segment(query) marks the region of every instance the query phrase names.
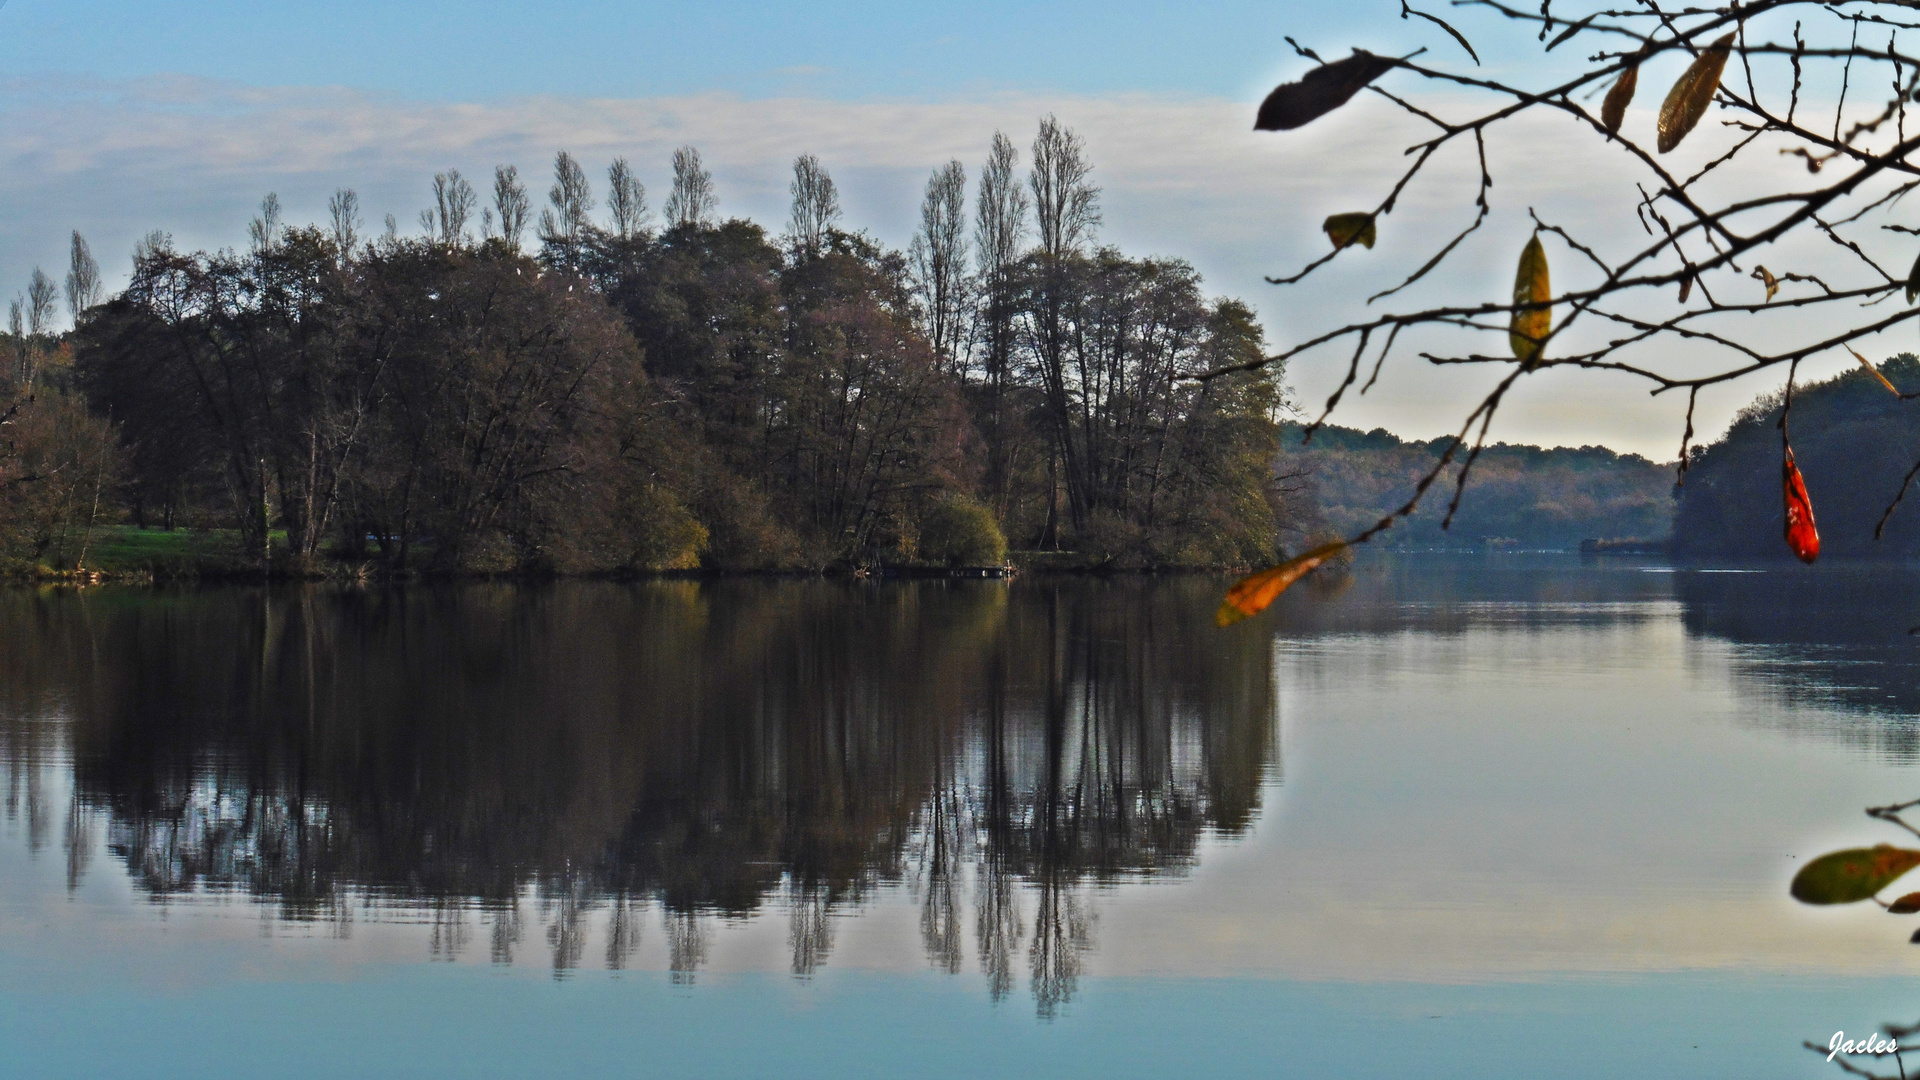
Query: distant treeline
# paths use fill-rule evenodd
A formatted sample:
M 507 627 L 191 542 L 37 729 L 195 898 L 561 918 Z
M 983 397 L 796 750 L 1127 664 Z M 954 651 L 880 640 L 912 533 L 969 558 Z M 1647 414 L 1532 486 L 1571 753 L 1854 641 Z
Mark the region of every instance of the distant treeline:
M 245 250 L 182 252 L 161 232 L 138 245 L 127 290 L 103 299 L 97 265 L 76 232 L 66 293 L 72 331 L 54 332 L 58 288 L 40 270 L 14 309 L 0 402 L 0 556 L 72 565 L 102 523 L 232 529 L 263 566 L 310 573 L 330 564 L 452 571 L 561 571 L 995 564 L 1011 546 L 1069 550 L 1119 566 L 1251 564 L 1275 558 L 1291 513 L 1277 478 L 1279 369 L 1198 382 L 1183 377 L 1261 356 L 1264 333 L 1244 304 L 1206 297 L 1194 269 L 1178 260 L 1132 258 L 1096 243 L 1099 197 L 1079 137 L 1047 118 L 1023 177 L 1014 144 L 997 134 L 972 193 L 959 161 L 936 170 L 926 189 L 920 230 L 905 253 L 843 228 L 833 180 L 811 155 L 794 162 L 792 215 L 783 234 L 717 215 L 713 182 L 693 148 L 678 150 L 661 222 L 625 160 L 615 160 L 600 195 L 577 160 L 559 153 L 546 207 L 538 212 L 515 168 L 501 166 L 484 194 L 456 171 L 437 175 L 417 233 L 364 236 L 356 193 L 338 191 L 323 226 L 284 226 L 276 197 L 266 197 Z
M 1920 555 L 1920 507 L 1911 496 L 1888 519 L 1881 539 L 1874 532 L 1920 454 L 1920 407 L 1897 396 L 1870 373 L 1857 368 L 1825 381 L 1795 388 L 1789 426 L 1795 460 L 1805 479 L 1821 540 L 1822 556 L 1909 557 Z M 1722 439 L 1691 454 L 1675 524 L 1675 550 L 1683 556 L 1758 559 L 1791 558 L 1783 541 L 1782 436 L 1779 424 L 1784 404 L 1783 391 L 1762 396 L 1740 412 Z M 1904 352 L 1886 361 L 1879 369 L 1901 392 L 1920 391 L 1920 358 Z
M 1470 480 L 1450 528 L 1441 528 L 1452 492 L 1453 471 L 1431 491 L 1416 512 L 1374 541 L 1385 546 L 1417 549 L 1498 547 L 1573 550 L 1585 539 L 1665 540 L 1672 520 L 1674 468 L 1598 446 L 1547 449 L 1501 443 L 1486 448 L 1474 463 Z M 1288 423 L 1285 433 L 1285 467 L 1318 504 L 1322 529 L 1349 536 L 1403 506 L 1419 480 L 1444 451 L 1448 440 L 1406 441 L 1380 428 L 1369 432 L 1334 426 L 1323 427 L 1302 447 L 1302 426 Z

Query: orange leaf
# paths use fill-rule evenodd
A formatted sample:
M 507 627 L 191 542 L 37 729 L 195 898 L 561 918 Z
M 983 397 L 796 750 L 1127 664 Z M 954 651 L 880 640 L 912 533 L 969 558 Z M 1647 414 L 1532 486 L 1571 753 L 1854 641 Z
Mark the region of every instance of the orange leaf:
M 1636 65 L 1626 69 L 1618 78 L 1605 97 L 1601 112 L 1602 123 L 1610 133 L 1618 133 L 1624 118 L 1625 110 L 1631 102 L 1636 91 L 1638 70 Z
M 1699 55 L 1670 90 L 1661 108 L 1658 119 L 1658 150 L 1662 153 L 1673 151 L 1704 116 L 1718 87 L 1735 35 L 1730 32 L 1717 40 Z
M 1820 541 L 1809 496 L 1801 473 L 1790 448 L 1785 449 L 1783 460 L 1783 483 L 1785 507 L 1785 539 L 1789 547 L 1801 561 L 1811 564 L 1818 558 Z
M 1269 606 L 1294 582 L 1350 546 L 1345 541 L 1339 541 L 1318 547 L 1276 566 L 1241 579 L 1228 590 L 1216 614 L 1216 625 L 1225 627 L 1257 614 Z

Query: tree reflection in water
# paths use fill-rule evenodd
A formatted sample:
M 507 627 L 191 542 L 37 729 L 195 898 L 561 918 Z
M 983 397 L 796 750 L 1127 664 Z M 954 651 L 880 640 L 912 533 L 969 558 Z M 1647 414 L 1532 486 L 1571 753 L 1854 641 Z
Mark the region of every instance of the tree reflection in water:
M 155 901 L 207 891 L 239 891 L 271 903 L 285 920 L 345 920 L 356 905 L 430 922 L 430 956 L 456 960 L 479 937 L 499 964 L 541 939 L 557 974 L 581 965 L 598 934 L 608 969 L 626 966 L 639 946 L 647 909 L 659 911 L 672 977 L 691 982 L 707 959 L 717 921 L 785 909 L 793 973 L 807 977 L 830 960 L 836 922 L 884 884 L 908 884 L 919 900 L 921 944 L 935 969 L 959 974 L 972 951 L 996 999 L 1012 991 L 1023 966 L 1042 1015 L 1070 998 L 1094 936 L 1093 888 L 1133 876 L 1184 873 L 1207 832 L 1240 833 L 1254 817 L 1276 736 L 1270 639 L 1254 625 L 1220 633 L 1210 626 L 1215 581 L 1045 581 L 866 585 L 785 581 L 446 587 L 403 590 L 17 591 L 0 595 L 0 676 L 0 747 L 8 767 L 7 814 L 26 814 L 31 844 L 49 842 L 43 776 L 70 760 L 75 794 L 67 811 L 70 881 L 79 882 L 96 835 Z

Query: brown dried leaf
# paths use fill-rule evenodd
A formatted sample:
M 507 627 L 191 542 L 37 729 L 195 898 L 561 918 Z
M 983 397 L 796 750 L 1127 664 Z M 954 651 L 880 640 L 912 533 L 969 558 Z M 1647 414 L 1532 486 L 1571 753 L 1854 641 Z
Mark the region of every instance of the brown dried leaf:
M 1688 300 L 1693 287 L 1695 274 L 1690 272 L 1680 281 L 1679 298 L 1679 302 L 1684 305 Z
M 1635 95 L 1638 69 L 1636 65 L 1626 69 L 1618 78 L 1604 99 L 1601 113 L 1602 123 L 1610 133 L 1617 134 L 1622 124 L 1625 112 Z
M 1914 892 L 1903 895 L 1891 902 L 1887 909 L 1888 913 L 1899 915 L 1920 913 L 1920 892 Z
M 1544 304 L 1551 296 L 1549 268 L 1543 246 L 1536 232 L 1524 248 L 1518 264 L 1513 294 L 1513 303 L 1516 307 L 1510 322 L 1510 345 L 1515 357 L 1530 369 L 1538 364 L 1544 340 L 1551 330 L 1551 309 L 1545 306 L 1524 310 L 1519 305 Z
M 1909 304 L 1913 303 L 1916 298 L 1920 298 L 1920 258 L 1917 259 L 1910 273 L 1906 288 L 1906 299 Z
M 1274 89 L 1262 103 L 1257 114 L 1255 130 L 1288 130 L 1297 128 L 1344 104 L 1361 89 L 1400 62 L 1396 58 L 1378 56 L 1362 50 L 1356 50 L 1348 58 L 1318 67 L 1308 72 L 1299 82 L 1282 84 Z
M 1658 150 L 1663 154 L 1676 148 L 1704 116 L 1718 87 L 1735 35 L 1730 32 L 1717 40 L 1697 57 L 1670 90 L 1663 103 L 1658 118 Z
M 1862 355 L 1848 346 L 1844 346 L 1859 362 L 1870 373 L 1891 393 L 1898 397 L 1900 393 L 1887 377 Z
M 1357 242 L 1371 250 L 1377 239 L 1376 221 L 1373 214 L 1360 212 L 1334 214 L 1325 219 L 1322 227 L 1333 243 L 1336 250 Z

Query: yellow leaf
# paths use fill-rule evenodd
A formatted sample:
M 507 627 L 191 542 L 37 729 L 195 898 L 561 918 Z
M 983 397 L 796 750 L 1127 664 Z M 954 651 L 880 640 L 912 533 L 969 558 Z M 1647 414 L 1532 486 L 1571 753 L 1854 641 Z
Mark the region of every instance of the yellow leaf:
M 1510 343 L 1514 356 L 1529 368 L 1538 365 L 1544 340 L 1551 330 L 1551 309 L 1543 304 L 1551 297 L 1549 269 L 1544 249 L 1536 232 L 1524 248 L 1518 264 L 1513 294 L 1514 311 L 1510 322 Z M 1525 310 L 1520 306 L 1539 303 L 1544 306 Z
M 1718 87 L 1735 35 L 1730 32 L 1717 40 L 1697 57 L 1670 90 L 1663 103 L 1658 118 L 1658 150 L 1663 154 L 1676 148 L 1704 116 Z
M 1770 302 L 1776 295 L 1779 287 L 1778 279 L 1764 266 L 1756 266 L 1752 277 L 1763 282 L 1766 290 L 1766 301 Z
M 1604 99 L 1601 113 L 1602 123 L 1609 132 L 1617 134 L 1623 121 L 1625 110 L 1632 101 L 1637 85 L 1637 65 L 1626 69 L 1618 78 Z
M 1322 227 L 1333 243 L 1336 250 L 1357 242 L 1370 249 L 1374 246 L 1377 237 L 1375 216 L 1368 213 L 1353 212 L 1332 215 L 1325 219 Z
M 1347 542 L 1341 541 L 1320 546 L 1279 565 L 1241 579 L 1228 590 L 1216 614 L 1216 624 L 1221 627 L 1229 626 L 1264 610 L 1298 579 L 1347 548 Z
M 1891 393 L 1898 397 L 1900 393 L 1887 377 L 1862 355 L 1847 345 L 1847 350 Z

